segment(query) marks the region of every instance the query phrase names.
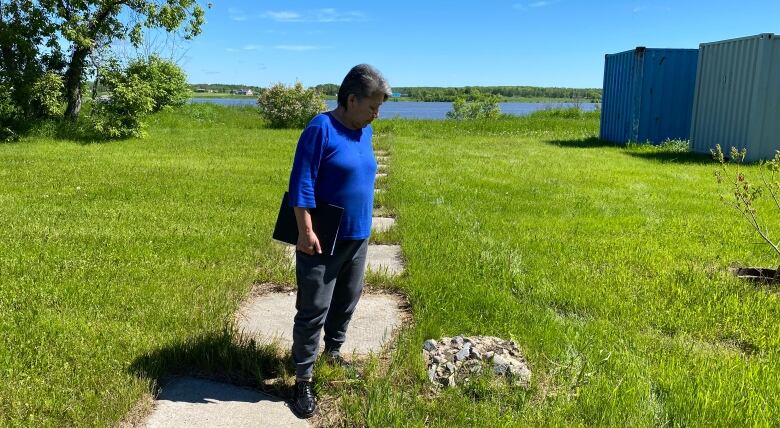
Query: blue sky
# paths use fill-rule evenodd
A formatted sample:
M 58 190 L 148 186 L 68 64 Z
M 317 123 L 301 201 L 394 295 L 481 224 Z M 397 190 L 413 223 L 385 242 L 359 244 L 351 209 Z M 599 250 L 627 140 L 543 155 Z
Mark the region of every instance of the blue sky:
M 580 87 L 601 87 L 604 55 L 643 46 L 658 48 L 695 48 L 701 43 L 768 32 L 780 32 L 780 1 L 727 0 L 689 1 L 570 0 L 468 1 L 395 1 L 391 2 L 319 1 L 212 0 L 213 7 L 206 11 L 206 24 L 201 35 L 186 45 L 186 52 L 179 62 L 188 74 L 190 83 L 228 83 L 267 86 L 276 82 L 292 83 L 299 79 L 306 86 L 322 83 L 339 83 L 350 66 L 363 62 L 377 66 L 393 86 L 522 85 Z

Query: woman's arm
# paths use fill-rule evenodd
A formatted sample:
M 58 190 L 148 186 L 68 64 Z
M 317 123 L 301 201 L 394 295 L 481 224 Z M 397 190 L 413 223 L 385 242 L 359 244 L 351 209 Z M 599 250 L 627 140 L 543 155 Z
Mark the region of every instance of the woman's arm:
M 322 252 L 318 238 L 313 230 L 310 212 L 308 208 L 294 207 L 294 209 L 298 230 L 298 241 L 296 247 L 297 250 L 310 255 L 321 254 Z

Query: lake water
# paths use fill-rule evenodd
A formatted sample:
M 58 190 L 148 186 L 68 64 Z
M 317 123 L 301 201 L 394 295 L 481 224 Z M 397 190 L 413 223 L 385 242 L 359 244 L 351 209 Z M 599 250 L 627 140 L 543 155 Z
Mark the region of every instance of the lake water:
M 405 101 L 383 103 L 380 110 L 380 118 L 391 118 L 395 117 L 417 119 L 446 119 L 446 113 L 452 109 L 452 102 L 423 102 Z M 594 111 L 599 104 L 591 103 L 538 103 L 504 102 L 499 104 L 503 113 L 521 116 L 540 110 L 556 108 L 565 108 L 578 106 L 585 111 Z M 213 103 L 230 106 L 256 105 L 256 98 L 231 99 L 227 98 L 192 98 L 191 103 Z M 325 100 L 329 109 L 335 108 L 336 100 Z

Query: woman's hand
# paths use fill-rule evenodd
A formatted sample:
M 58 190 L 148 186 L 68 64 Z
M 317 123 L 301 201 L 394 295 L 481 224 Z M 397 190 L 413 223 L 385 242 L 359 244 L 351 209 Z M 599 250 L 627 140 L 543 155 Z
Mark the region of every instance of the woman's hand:
M 306 233 L 299 233 L 296 249 L 297 250 L 309 255 L 319 254 L 323 253 L 322 252 L 319 241 L 317 237 L 313 231 L 310 231 Z

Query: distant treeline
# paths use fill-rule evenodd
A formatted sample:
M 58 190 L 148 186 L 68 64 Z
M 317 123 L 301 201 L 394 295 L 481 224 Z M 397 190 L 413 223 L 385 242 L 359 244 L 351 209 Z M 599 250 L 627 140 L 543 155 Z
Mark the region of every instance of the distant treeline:
M 199 89 L 204 90 L 208 92 L 221 93 L 231 93 L 231 91 L 246 89 L 250 89 L 254 92 L 257 93 L 263 90 L 263 88 L 258 86 L 235 84 L 190 84 L 189 86 L 193 92 Z
M 402 97 L 422 101 L 436 101 L 451 102 L 460 96 L 471 100 L 481 95 L 496 95 L 503 98 L 533 98 L 540 99 L 544 98 L 567 99 L 582 101 L 601 102 L 602 90 L 598 88 L 574 88 L 519 86 L 469 86 L 465 87 L 394 87 L 392 91 Z M 265 89 L 260 86 L 228 84 L 190 84 L 192 91 L 196 90 L 219 93 L 229 93 L 235 90 L 250 89 L 257 95 Z M 325 95 L 336 96 L 340 86 L 336 84 L 321 84 L 314 87 Z
M 421 101 L 442 101 L 449 102 L 453 101 L 458 97 L 473 98 L 481 94 L 488 94 L 508 98 L 557 98 L 577 100 L 586 100 L 594 102 L 600 102 L 603 91 L 599 88 L 570 88 L 548 87 L 518 86 L 468 86 L 466 87 L 394 87 L 392 91 L 406 97 Z M 327 95 L 336 95 L 340 85 L 332 84 L 322 84 L 315 86 L 319 91 Z

